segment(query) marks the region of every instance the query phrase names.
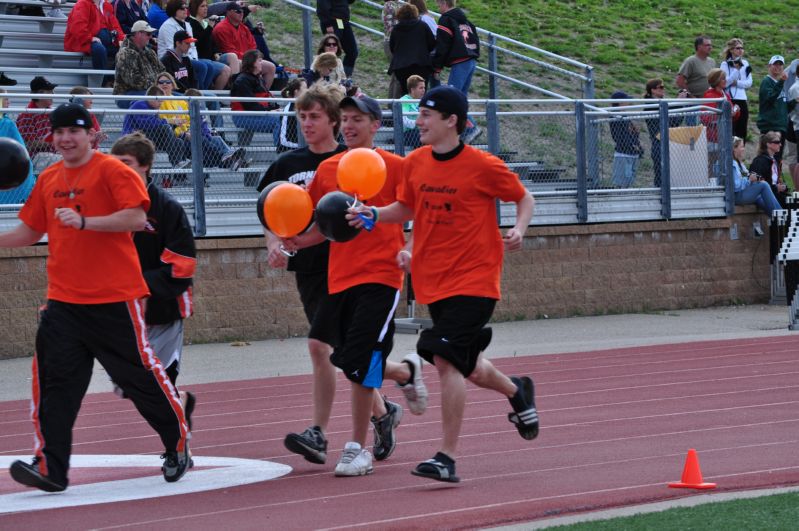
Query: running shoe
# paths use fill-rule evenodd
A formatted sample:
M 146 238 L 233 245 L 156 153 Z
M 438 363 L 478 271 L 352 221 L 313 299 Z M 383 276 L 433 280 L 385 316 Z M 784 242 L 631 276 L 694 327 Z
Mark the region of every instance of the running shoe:
M 290 433 L 284 438 L 284 446 L 291 452 L 301 455 L 308 461 L 317 464 L 324 464 L 326 460 L 327 442 L 321 429 L 317 426 L 311 426 L 300 434 Z
M 387 413 L 378 419 L 372 416 L 371 420 L 374 430 L 374 447 L 373 445 L 374 458 L 379 461 L 387 459 L 393 452 L 396 446 L 396 439 L 394 431 L 400 423 L 403 414 L 403 410 L 400 404 L 388 401 L 385 397 L 383 398 L 387 411 Z
M 334 476 L 344 477 L 348 477 L 366 475 L 373 472 L 372 459 L 372 454 L 356 442 L 347 442 L 341 457 L 335 468 Z

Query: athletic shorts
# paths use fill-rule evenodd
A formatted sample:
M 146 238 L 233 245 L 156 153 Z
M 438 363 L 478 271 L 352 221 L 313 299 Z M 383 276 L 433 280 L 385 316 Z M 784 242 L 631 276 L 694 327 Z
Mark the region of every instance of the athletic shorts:
M 433 365 L 435 355 L 448 361 L 466 377 L 474 371 L 480 352 L 484 350 L 491 338 L 491 329 L 485 326 L 492 316 L 496 303 L 495 299 L 470 296 L 453 296 L 427 305 L 434 325 L 430 329 L 423 330 L 417 343 L 417 350 L 420 356 Z
M 327 271 L 309 273 L 305 272 L 295 272 L 295 278 L 296 284 L 307 320 L 312 325 L 315 316 L 322 300 L 327 297 L 328 292 L 327 279 Z
M 393 346 L 394 316 L 400 294 L 396 288 L 378 284 L 362 284 L 329 296 L 323 300 L 312 325 L 309 337 L 316 339 L 329 336 L 334 350 L 330 358 L 333 365 L 341 369 L 349 380 L 368 388 L 381 388 L 386 362 Z

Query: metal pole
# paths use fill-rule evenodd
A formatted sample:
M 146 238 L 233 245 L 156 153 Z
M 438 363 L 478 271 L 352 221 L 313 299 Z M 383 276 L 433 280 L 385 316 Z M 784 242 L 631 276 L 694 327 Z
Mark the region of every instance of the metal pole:
M 727 215 L 732 215 L 735 211 L 734 199 L 735 199 L 734 185 L 731 174 L 732 166 L 732 107 L 730 101 L 725 99 L 722 103 L 722 114 L 719 118 L 719 163 L 720 165 L 719 178 L 725 189 L 725 211 Z
M 311 66 L 313 52 L 312 41 L 311 13 L 308 9 L 303 9 L 302 12 L 303 36 L 304 46 L 303 44 L 304 58 L 304 62 L 305 68 L 310 68 Z M 303 0 L 303 4 L 310 7 L 310 0 Z
M 586 120 L 584 103 L 578 100 L 575 104 L 576 134 L 576 140 L 575 144 L 576 152 L 577 207 L 578 211 L 577 217 L 579 223 L 586 223 L 588 220 L 587 195 L 588 182 L 586 168 L 587 157 L 586 142 Z
M 496 37 L 493 33 L 489 33 L 488 38 L 488 47 L 489 51 L 488 60 L 489 80 L 489 99 L 498 99 L 498 80 L 494 73 L 497 72 L 498 66 L 497 50 L 495 46 L 496 42 Z
M 190 142 L 191 154 L 191 175 L 193 184 L 194 200 L 194 218 L 195 222 L 194 229 L 195 236 L 205 236 L 207 229 L 206 224 L 205 201 L 205 188 L 203 167 L 202 134 L 202 118 L 200 109 L 203 102 L 197 99 L 191 99 L 189 103 L 189 109 L 190 125 L 189 129 L 191 136 Z
M 583 86 L 583 95 L 584 99 L 595 99 L 595 91 L 593 73 L 593 68 L 590 66 L 585 66 L 585 73 L 586 79 Z
M 499 156 L 501 145 L 499 121 L 497 113 L 498 109 L 498 105 L 496 102 L 490 101 L 486 104 L 486 114 L 488 142 L 488 151 L 495 155 Z
M 394 100 L 391 105 L 392 109 L 393 123 L 394 151 L 395 155 L 404 156 L 405 154 L 402 103 L 398 100 Z
M 661 141 L 660 146 L 660 164 L 661 180 L 660 184 L 661 190 L 661 214 L 664 219 L 671 219 L 672 215 L 671 202 L 670 167 L 669 136 L 669 104 L 662 100 L 659 104 L 660 136 Z

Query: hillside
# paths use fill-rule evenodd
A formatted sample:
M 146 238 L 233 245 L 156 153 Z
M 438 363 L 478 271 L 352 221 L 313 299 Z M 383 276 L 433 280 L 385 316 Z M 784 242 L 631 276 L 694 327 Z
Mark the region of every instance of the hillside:
M 693 38 L 703 33 L 712 37 L 715 46 L 713 55 L 717 60 L 726 40 L 734 36 L 742 38 L 746 46 L 746 57 L 752 64 L 756 81 L 765 76 L 768 57 L 779 52 L 789 61 L 797 55 L 795 25 L 782 23 L 799 9 L 799 0 L 776 1 L 766 0 L 745 4 L 731 0 L 698 1 L 676 0 L 667 3 L 648 0 L 600 1 L 500 0 L 462 0 L 457 4 L 466 10 L 473 22 L 483 28 L 595 66 L 596 97 L 605 97 L 615 90 L 622 89 L 632 94 L 641 94 L 646 78 L 663 77 L 668 87 L 673 87 L 673 79 L 683 59 L 693 53 Z M 269 41 L 275 57 L 287 64 L 297 65 L 302 63 L 301 28 L 299 11 L 279 0 L 270 0 L 271 7 L 264 13 Z M 356 80 L 372 94 L 383 95 L 387 84 L 381 40 L 358 32 L 361 54 L 356 69 Z M 376 29 L 382 29 L 378 10 L 356 2 L 354 8 L 356 19 Z M 525 77 L 546 86 L 533 69 Z M 314 37 L 320 37 L 317 21 L 313 16 Z M 435 1 L 429 0 L 428 7 L 435 9 Z M 485 66 L 485 53 L 481 62 Z

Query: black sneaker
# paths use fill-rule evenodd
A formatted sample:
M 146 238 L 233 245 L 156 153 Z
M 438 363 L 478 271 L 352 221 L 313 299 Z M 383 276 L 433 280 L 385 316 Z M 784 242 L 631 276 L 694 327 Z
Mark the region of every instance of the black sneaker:
M 39 458 L 33 458 L 31 465 L 19 460 L 13 462 L 10 467 L 10 474 L 13 479 L 21 484 L 48 492 L 59 492 L 63 491 L 67 488 L 66 484 L 61 484 L 54 481 L 39 472 L 38 467 Z
M 519 433 L 525 440 L 533 440 L 538 436 L 539 430 L 539 417 L 536 409 L 534 395 L 534 386 L 532 378 L 526 377 L 512 377 L 510 378 L 517 387 L 517 391 L 515 395 L 508 399 L 514 411 L 508 414 L 508 419 L 516 426 Z
M 400 404 L 391 402 L 384 398 L 384 402 L 387 410 L 387 413 L 378 419 L 372 416 L 371 420 L 374 430 L 374 439 L 373 454 L 375 459 L 379 461 L 387 459 L 393 452 L 396 446 L 396 438 L 393 430 L 399 426 L 403 414 L 403 410 Z
M 7 77 L 5 73 L 4 72 L 0 72 L 0 86 L 13 86 L 17 84 L 17 81 L 11 78 Z
M 164 479 L 168 482 L 176 482 L 184 475 L 192 463 L 188 445 L 186 441 L 183 452 L 173 451 L 167 451 L 160 456 L 164 461 L 162 468 Z
M 326 460 L 327 441 L 324 436 L 321 430 L 318 426 L 313 426 L 308 428 L 300 434 L 290 433 L 284 438 L 284 446 L 291 452 L 301 455 L 308 461 L 317 464 L 324 464 Z

